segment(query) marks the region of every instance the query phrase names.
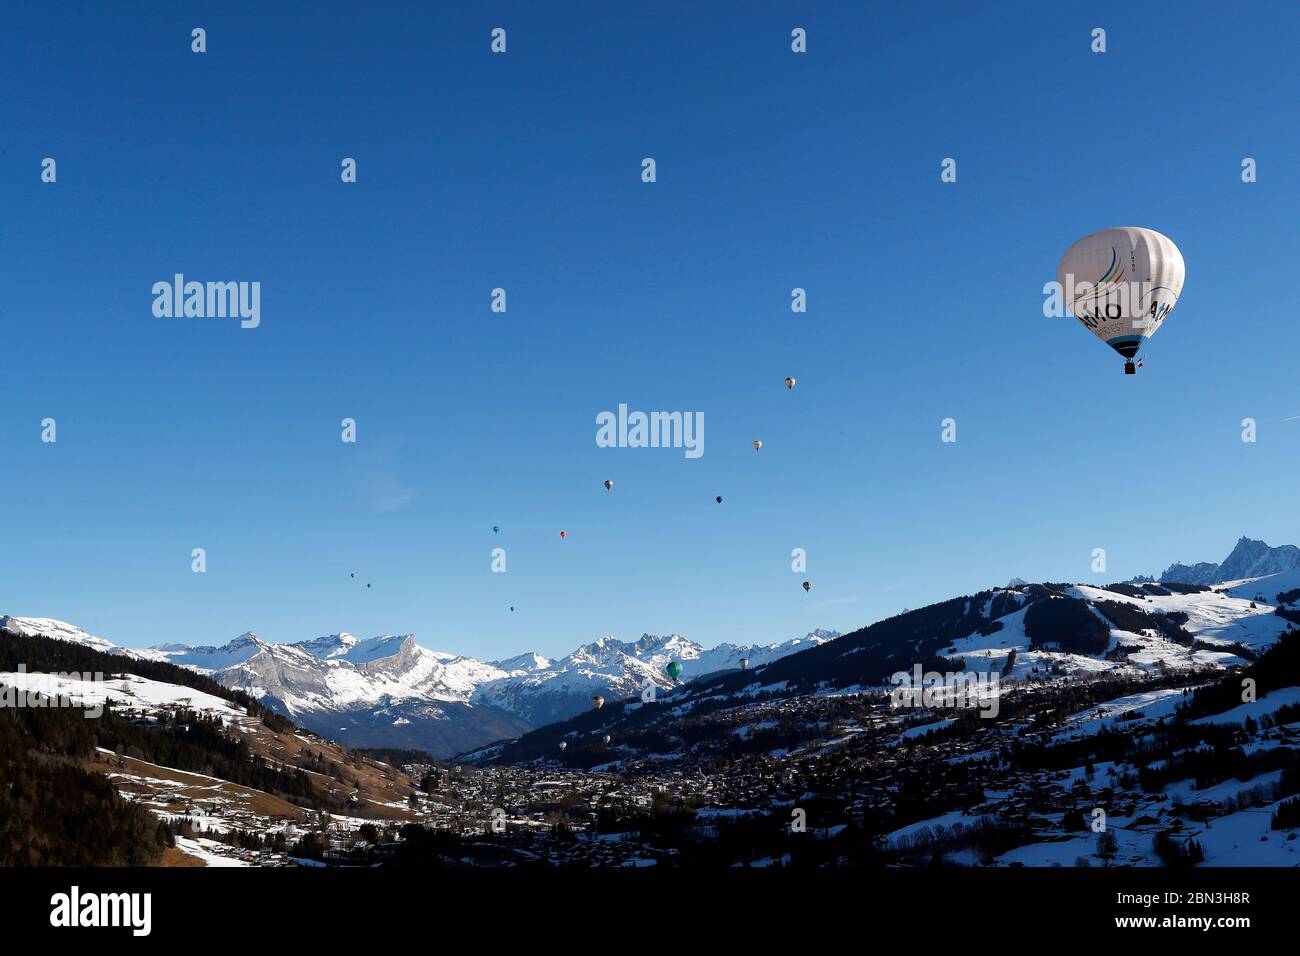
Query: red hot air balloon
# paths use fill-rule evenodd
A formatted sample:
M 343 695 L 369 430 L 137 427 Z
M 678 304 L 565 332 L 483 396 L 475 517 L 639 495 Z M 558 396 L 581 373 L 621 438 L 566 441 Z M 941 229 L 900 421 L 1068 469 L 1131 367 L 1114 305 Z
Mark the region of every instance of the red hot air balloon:
M 559 532 L 561 539 L 565 539 L 567 536 L 567 532 L 563 530 Z

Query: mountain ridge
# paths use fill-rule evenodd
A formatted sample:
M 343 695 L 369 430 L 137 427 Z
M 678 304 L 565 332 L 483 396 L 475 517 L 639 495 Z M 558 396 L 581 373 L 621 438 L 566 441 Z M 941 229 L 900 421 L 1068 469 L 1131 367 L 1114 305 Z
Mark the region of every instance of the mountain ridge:
M 1242 536 L 1222 563 L 1200 562 L 1190 565 L 1175 562 L 1158 577 L 1159 581 L 1185 584 L 1208 585 L 1261 577 L 1273 574 L 1300 569 L 1300 548 L 1293 545 L 1270 546 L 1264 541 Z
M 819 629 L 789 641 L 747 646 L 723 643 L 711 649 L 678 635 L 644 635 L 629 643 L 608 635 L 582 645 L 563 658 L 551 659 L 532 651 L 491 662 L 430 650 L 417 643 L 413 634 L 385 634 L 363 640 L 345 631 L 289 643 L 267 642 L 249 630 L 221 646 L 166 643 L 143 649 L 121 648 L 65 622 L 42 618 L 11 618 L 16 629 L 75 641 L 115 655 L 178 664 L 245 692 L 310 730 L 360 746 L 419 748 L 443 757 L 525 732 L 544 723 L 567 718 L 590 708 L 593 695 L 613 699 L 637 694 L 649 684 L 663 691 L 676 685 L 664 670 L 672 659 L 682 664 L 681 680 L 740 668 L 742 659 L 756 666 L 835 638 L 836 632 Z

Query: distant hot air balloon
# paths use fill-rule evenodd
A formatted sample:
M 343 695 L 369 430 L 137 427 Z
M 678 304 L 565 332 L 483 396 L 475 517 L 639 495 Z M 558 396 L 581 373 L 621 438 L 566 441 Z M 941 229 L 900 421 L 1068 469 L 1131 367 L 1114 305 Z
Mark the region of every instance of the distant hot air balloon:
M 498 527 L 500 526 L 493 526 L 493 529 L 492 529 L 494 533 L 499 533 L 500 528 Z
M 722 496 L 716 496 L 715 500 L 717 504 L 722 504 L 723 500 Z
M 614 482 L 608 479 L 604 481 L 604 486 L 607 491 L 612 489 Z
M 563 751 L 567 748 L 567 742 L 562 740 L 559 744 L 559 749 Z
M 747 670 L 750 662 L 748 658 L 742 658 L 739 662 L 740 666 L 742 670 Z
M 611 741 L 611 736 L 607 734 L 603 738 L 604 744 L 608 745 Z
M 511 605 L 509 609 L 511 613 L 514 613 L 515 611 L 515 607 Z
M 567 537 L 567 532 L 563 530 L 562 529 L 559 533 L 559 534 L 562 539 L 566 539 Z
M 368 590 L 369 589 L 371 588 L 371 584 L 369 583 L 368 582 L 366 586 Z
M 792 390 L 796 383 L 796 378 L 792 376 L 787 376 L 785 380 L 786 387 Z
M 808 593 L 812 587 L 811 582 L 805 580 L 802 585 L 803 589 Z
M 1125 358 L 1125 374 L 1136 374 L 1135 356 L 1173 310 L 1183 289 L 1186 265 L 1175 243 L 1156 231 L 1139 227 L 1116 227 L 1089 234 L 1071 245 L 1059 262 L 1057 276 L 1068 310 L 1091 332 Z
M 594 695 L 591 699 L 593 705 L 596 710 L 600 710 L 603 706 L 605 702 L 604 696 Z
M 673 660 L 665 668 L 666 673 L 674 680 L 677 680 L 682 671 L 681 664 L 677 661 Z
M 761 449 L 763 442 L 760 440 L 753 441 L 753 446 L 755 450 Z
M 356 576 L 356 572 L 354 571 L 349 573 L 351 578 L 355 578 Z

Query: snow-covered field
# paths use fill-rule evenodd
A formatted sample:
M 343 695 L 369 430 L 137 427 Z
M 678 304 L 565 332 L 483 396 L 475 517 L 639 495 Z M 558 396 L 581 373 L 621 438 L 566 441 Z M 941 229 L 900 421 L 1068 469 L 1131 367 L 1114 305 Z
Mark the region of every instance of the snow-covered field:
M 1122 721 L 1123 715 L 1136 712 L 1140 721 L 1150 721 L 1171 717 L 1185 699 L 1183 688 L 1169 688 L 1140 693 L 1118 698 L 1074 714 L 1065 721 L 1065 729 L 1056 735 L 1055 739 L 1062 740 L 1094 735 L 1105 729 L 1115 729 Z
M 247 716 L 245 711 L 231 702 L 195 689 L 157 681 L 129 674 L 97 680 L 92 676 L 36 673 L 0 672 L 0 684 L 43 695 L 64 697 L 75 703 L 91 707 L 111 701 L 112 706 L 142 709 L 166 707 L 179 705 L 203 712 L 233 718 L 243 718 Z
M 1124 660 L 1112 661 L 1032 647 L 1024 629 L 1025 608 L 998 619 L 1003 628 L 987 635 L 975 633 L 955 642 L 943 655 L 953 661 L 962 661 L 967 671 L 1001 674 L 1013 649 L 1017 658 L 1003 681 L 1020 681 L 1041 676 L 1053 667 L 1074 674 L 1084 675 L 1123 670 L 1149 670 L 1162 665 L 1178 668 L 1224 667 L 1245 662 L 1230 650 L 1234 643 L 1259 651 L 1272 645 L 1291 625 L 1274 614 L 1274 604 L 1251 603 L 1256 594 L 1272 595 L 1287 588 L 1292 577 L 1300 578 L 1300 571 L 1230 585 L 1230 595 L 1209 591 L 1192 594 L 1149 595 L 1145 600 L 1087 585 L 1072 586 L 1065 593 L 1084 600 L 1123 603 L 1148 612 L 1179 612 L 1187 614 L 1186 630 L 1194 637 L 1212 645 L 1222 645 L 1224 650 L 1194 649 L 1169 641 L 1153 631 L 1131 632 L 1111 626 L 1111 649 L 1123 645 L 1133 649 Z

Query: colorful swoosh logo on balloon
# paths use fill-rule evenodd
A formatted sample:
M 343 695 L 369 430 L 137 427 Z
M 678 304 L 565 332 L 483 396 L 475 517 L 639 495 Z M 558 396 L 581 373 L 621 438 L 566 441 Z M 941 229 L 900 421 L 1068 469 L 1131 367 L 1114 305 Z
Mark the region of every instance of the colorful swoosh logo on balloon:
M 1075 306 L 1085 299 L 1092 299 L 1102 296 L 1120 284 L 1126 274 L 1119 264 L 1117 250 L 1112 246 L 1112 261 L 1105 273 L 1097 282 L 1093 288 L 1085 290 L 1077 295 L 1074 301 Z

